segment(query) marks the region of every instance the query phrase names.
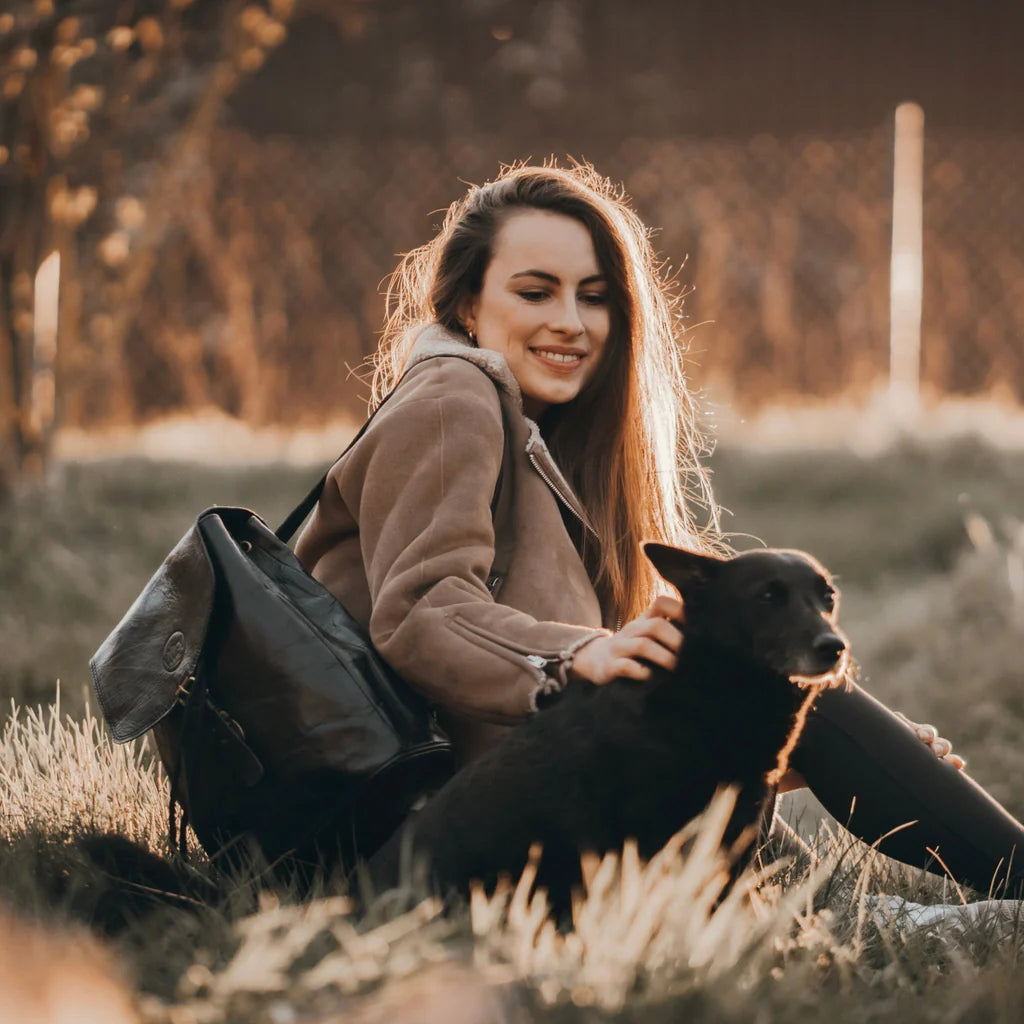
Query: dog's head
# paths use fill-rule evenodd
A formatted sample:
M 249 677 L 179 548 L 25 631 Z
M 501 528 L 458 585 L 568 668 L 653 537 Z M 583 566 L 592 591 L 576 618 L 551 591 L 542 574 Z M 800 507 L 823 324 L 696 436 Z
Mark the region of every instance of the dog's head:
M 802 551 L 769 549 L 748 552 L 726 559 L 650 542 L 643 549 L 662 576 L 678 589 L 685 604 L 685 634 L 695 638 L 700 636 L 787 677 L 819 683 L 838 682 L 847 668 L 848 643 L 837 622 L 839 595 L 826 569 L 816 559 Z

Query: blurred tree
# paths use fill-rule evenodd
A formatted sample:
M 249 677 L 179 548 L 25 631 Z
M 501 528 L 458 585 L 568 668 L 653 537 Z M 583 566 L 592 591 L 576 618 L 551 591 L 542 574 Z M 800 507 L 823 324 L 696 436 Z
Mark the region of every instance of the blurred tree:
M 295 0 L 267 0 L 266 5 L 236 0 L 18 0 L 0 16 L 0 496 L 22 475 L 41 472 L 60 407 L 61 378 L 96 356 L 79 345 L 81 291 L 75 270 L 82 229 L 102 200 L 121 196 L 123 166 L 148 158 L 159 166 L 143 199 L 125 194 L 115 205 L 117 224 L 100 242 L 99 257 L 111 268 L 125 263 L 131 249 L 131 270 L 110 286 L 100 359 L 109 385 L 105 400 L 115 406 L 132 404 L 121 361 L 124 333 L 153 270 L 153 254 L 174 211 L 146 200 L 196 158 L 214 126 L 220 107 L 242 77 L 262 66 L 266 53 L 283 42 Z M 60 291 L 33 287 L 41 263 L 52 252 L 60 253 Z M 39 328 L 42 317 L 52 324 L 58 309 L 38 309 L 36 303 L 58 304 L 61 312 L 56 345 Z

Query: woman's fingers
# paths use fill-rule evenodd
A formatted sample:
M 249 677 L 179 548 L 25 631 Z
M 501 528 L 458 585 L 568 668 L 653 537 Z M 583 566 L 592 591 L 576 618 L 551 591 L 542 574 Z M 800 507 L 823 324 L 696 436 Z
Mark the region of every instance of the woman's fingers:
M 678 599 L 663 595 L 654 600 L 644 613 L 624 626 L 619 632 L 608 637 L 594 639 L 579 649 L 574 658 L 571 672 L 598 685 L 602 685 L 616 678 L 646 680 L 651 676 L 651 665 L 671 670 L 676 666 L 677 656 L 684 639 L 682 631 L 673 623 L 683 619 L 683 604 Z
M 911 729 L 922 742 L 929 746 L 937 757 L 951 764 L 959 770 L 963 770 L 966 763 L 964 759 L 952 752 L 952 745 L 950 741 L 938 735 L 938 731 L 933 725 L 926 723 L 919 724 L 913 722 L 900 712 L 894 713 Z
M 961 757 L 952 753 L 952 745 L 949 740 L 938 735 L 937 729 L 929 724 L 921 724 L 914 727 L 916 734 L 921 741 L 928 745 L 938 758 L 946 760 L 955 765 L 959 769 L 963 769 L 965 762 Z
M 950 741 L 941 737 L 937 737 L 935 741 L 931 744 L 931 748 L 936 755 L 940 759 L 954 766 L 957 770 L 962 771 L 965 767 L 966 763 L 964 758 L 952 752 L 952 745 Z
M 620 637 L 650 636 L 672 651 L 678 651 L 683 644 L 683 632 L 668 618 L 654 612 L 659 603 L 655 601 L 644 614 L 625 625 L 618 635 Z M 658 601 L 666 601 L 665 610 L 671 611 L 673 607 L 681 609 L 681 603 L 667 598 L 659 598 Z
M 651 668 L 631 658 L 622 658 L 612 663 L 612 676 L 606 682 L 618 678 L 627 678 L 637 680 L 647 680 L 651 674 Z
M 655 618 L 648 621 L 640 635 L 650 637 L 671 651 L 678 652 L 683 644 L 683 634 L 679 629 L 666 619 L 662 618 Z
M 650 666 L 636 660 L 639 638 L 624 637 L 619 634 L 608 637 L 596 638 L 583 646 L 576 652 L 570 671 L 574 675 L 587 680 L 596 685 L 604 685 L 619 677 L 645 681 L 651 674 Z
M 617 649 L 629 657 L 645 659 L 668 670 L 675 668 L 678 652 L 682 646 L 683 638 L 682 633 L 664 619 L 651 619 L 635 623 L 636 629 L 628 631 L 624 629 L 615 638 Z
M 675 667 L 676 661 L 676 654 L 655 640 L 648 637 L 638 637 L 631 640 L 627 649 L 629 657 L 637 659 L 642 659 L 669 670 Z
M 655 599 L 644 613 L 644 617 L 658 617 L 681 622 L 684 621 L 684 610 L 682 602 L 678 599 L 667 595 L 660 595 Z

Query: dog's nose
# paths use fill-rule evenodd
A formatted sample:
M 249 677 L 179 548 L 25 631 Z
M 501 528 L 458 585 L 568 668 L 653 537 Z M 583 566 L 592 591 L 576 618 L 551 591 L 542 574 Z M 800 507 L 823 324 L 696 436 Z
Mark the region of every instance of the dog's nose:
M 826 633 L 817 637 L 813 643 L 813 648 L 816 654 L 831 662 L 837 661 L 846 649 L 846 643 L 842 638 L 832 633 Z

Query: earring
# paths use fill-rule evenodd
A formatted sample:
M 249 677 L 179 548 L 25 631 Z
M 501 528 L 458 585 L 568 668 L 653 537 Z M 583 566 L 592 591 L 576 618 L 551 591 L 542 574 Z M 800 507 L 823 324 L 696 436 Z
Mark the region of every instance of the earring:
M 476 335 L 474 330 L 470 327 L 466 327 L 466 333 L 469 340 L 472 344 L 476 344 Z

